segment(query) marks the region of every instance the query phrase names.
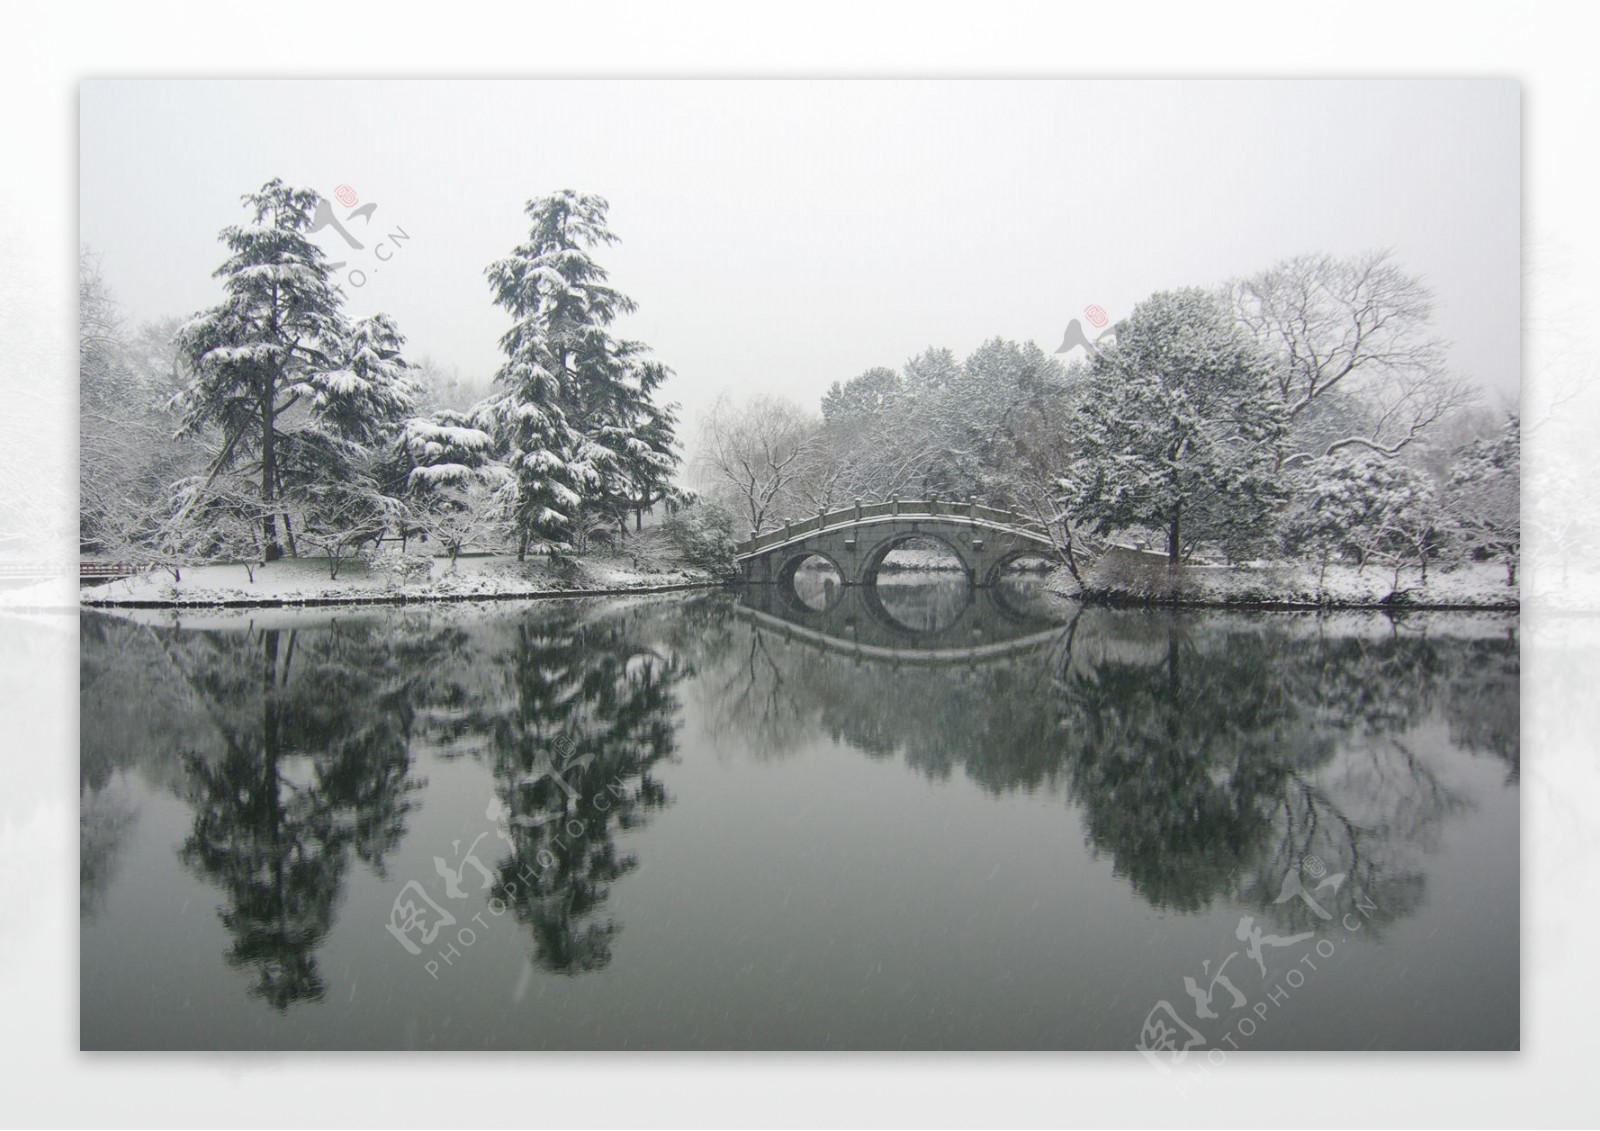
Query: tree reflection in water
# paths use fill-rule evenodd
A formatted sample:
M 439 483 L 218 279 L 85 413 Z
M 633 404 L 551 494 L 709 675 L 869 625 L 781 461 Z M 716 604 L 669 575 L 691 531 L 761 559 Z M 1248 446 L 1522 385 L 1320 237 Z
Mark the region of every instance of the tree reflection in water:
M 181 850 L 183 862 L 221 889 L 226 900 L 218 915 L 234 940 L 228 961 L 254 970 L 253 992 L 280 1010 L 300 1000 L 320 1000 L 325 990 L 314 954 L 330 929 L 343 875 L 352 855 L 382 876 L 386 857 L 400 842 L 419 782 L 410 775 L 413 726 L 431 671 L 452 643 L 454 633 L 413 633 L 402 621 L 332 625 L 309 633 L 271 628 L 235 633 L 159 633 L 156 642 L 213 727 L 213 741 L 183 753 L 184 795 L 194 812 L 191 831 Z
M 600 916 L 611 883 L 637 865 L 614 845 L 615 832 L 633 827 L 668 799 L 651 768 L 674 751 L 675 686 L 689 670 L 683 633 L 696 623 L 670 606 L 605 616 L 573 606 L 539 608 L 522 619 L 461 624 L 401 613 L 294 629 L 245 627 L 224 632 L 154 628 L 91 615 L 84 624 L 82 807 L 86 846 L 81 891 L 86 916 L 112 870 L 129 817 L 118 805 L 115 775 L 131 766 L 185 800 L 194 813 L 180 859 L 224 893 L 219 917 L 233 939 L 227 960 L 253 971 L 252 993 L 279 1009 L 325 996 L 315 954 L 329 932 L 351 858 L 382 876 L 424 784 L 413 775 L 413 746 L 422 741 L 442 756 L 486 759 L 510 824 L 515 851 L 500 863 L 501 891 L 533 936 L 536 962 L 545 969 L 574 973 L 605 966 L 616 924 Z M 535 780 L 555 748 L 588 762 L 581 795 L 570 801 L 551 779 Z M 512 896 L 503 881 L 539 860 L 553 860 Z
M 691 669 L 667 632 L 672 622 L 658 610 L 587 621 L 576 612 L 518 623 L 509 647 L 497 653 L 508 693 L 494 703 L 487 728 L 497 795 L 506 815 L 513 851 L 500 863 L 496 892 L 532 930 L 535 964 L 548 971 L 572 974 L 603 968 L 611 959 L 611 940 L 620 926 L 602 913 L 612 884 L 637 866 L 637 859 L 616 847 L 614 832 L 638 827 L 650 811 L 666 806 L 669 795 L 652 770 L 675 751 L 677 700 L 673 690 Z
M 710 725 L 739 735 L 763 758 L 787 757 L 820 735 L 941 782 L 960 772 L 989 793 L 1056 791 L 1081 814 L 1089 844 L 1151 906 L 1189 913 L 1224 901 L 1288 930 L 1306 929 L 1315 913 L 1306 900 L 1277 902 L 1285 877 L 1313 855 L 1347 878 L 1317 898 L 1335 916 L 1360 893 L 1386 916 L 1406 915 L 1425 895 L 1420 856 L 1464 801 L 1437 773 L 1442 743 L 1498 759 L 1513 782 L 1519 767 L 1516 622 L 1469 616 L 1391 623 L 1381 618 L 1068 610 L 1053 615 L 993 589 L 896 602 L 940 612 L 913 626 L 853 586 L 819 609 L 769 592 L 652 602 L 598 601 L 449 616 L 396 611 L 287 629 L 253 624 L 214 632 L 149 627 L 95 614 L 83 618 L 82 905 L 89 918 L 117 863 L 132 817 L 118 783 L 130 768 L 190 807 L 182 864 L 219 890 L 230 963 L 250 971 L 252 993 L 279 1010 L 326 995 L 316 955 L 331 930 L 352 860 L 382 877 L 421 795 L 416 756 L 481 761 L 491 779 L 505 849 L 492 870 L 493 892 L 527 928 L 537 968 L 567 975 L 605 968 L 622 925 L 606 910 L 613 885 L 639 865 L 617 838 L 670 804 L 659 770 L 676 756 L 682 688 L 692 680 Z
M 1417 907 L 1425 883 L 1417 861 L 1450 813 L 1464 805 L 1415 748 L 1442 719 L 1455 745 L 1504 760 L 1514 781 L 1518 762 L 1517 640 L 1513 620 L 1455 617 L 1396 624 L 1383 617 L 1077 610 L 1050 642 L 1040 642 L 1014 623 L 1015 653 L 920 663 L 905 654 L 851 647 L 864 633 L 800 615 L 788 629 L 770 598 L 751 591 L 727 654 L 707 678 L 720 726 L 759 737 L 764 757 L 783 757 L 819 728 L 872 757 L 898 756 L 931 779 L 947 779 L 957 767 L 988 791 L 1059 789 L 1082 813 L 1092 851 L 1108 856 L 1140 897 L 1155 907 L 1192 913 L 1223 899 L 1290 929 L 1304 929 L 1317 914 L 1302 898 L 1277 902 L 1287 876 L 1314 856 L 1346 879 L 1316 899 L 1323 912 L 1336 916 L 1360 894 L 1380 907 L 1375 925 Z M 987 643 L 999 637 L 997 605 L 978 600 L 964 623 Z

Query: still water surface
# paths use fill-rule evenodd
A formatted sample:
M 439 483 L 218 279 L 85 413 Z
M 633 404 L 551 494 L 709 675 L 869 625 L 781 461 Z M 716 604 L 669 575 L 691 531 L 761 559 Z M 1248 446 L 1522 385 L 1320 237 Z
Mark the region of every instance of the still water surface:
M 1205 1049 L 1515 1048 L 1518 1043 L 1518 653 L 1516 619 L 1487 615 L 1335 616 L 1046 608 L 1021 584 L 978 593 L 929 577 L 894 577 L 874 592 L 802 580 L 800 594 L 707 592 L 678 597 L 132 620 L 87 612 L 82 619 L 81 1042 L 91 1049 L 662 1048 L 1129 1049 L 1140 1043 Z

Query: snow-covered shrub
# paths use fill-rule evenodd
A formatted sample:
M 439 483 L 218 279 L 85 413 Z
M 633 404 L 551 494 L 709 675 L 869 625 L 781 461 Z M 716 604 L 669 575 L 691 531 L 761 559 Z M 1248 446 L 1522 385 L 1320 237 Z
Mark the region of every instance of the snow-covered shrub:
M 1285 548 L 1318 563 L 1318 584 L 1321 588 L 1330 559 L 1337 553 L 1352 557 L 1362 569 L 1374 561 L 1394 569 L 1393 588 L 1398 589 L 1401 570 L 1410 565 L 1418 568 L 1425 583 L 1428 560 L 1439 552 L 1439 518 L 1434 484 L 1425 473 L 1402 462 L 1369 452 L 1341 453 L 1310 462 L 1301 473 L 1285 526 Z
M 688 565 L 705 570 L 717 576 L 730 577 L 735 573 L 734 561 L 735 541 L 733 533 L 734 521 L 731 512 L 716 503 L 700 502 L 682 509 L 663 523 L 662 529 Z
M 1087 595 L 1120 602 L 1151 603 L 1168 603 L 1191 598 L 1184 569 L 1170 566 L 1164 556 L 1120 547 L 1112 546 L 1099 556 L 1084 578 L 1083 592 Z
M 1478 440 L 1457 453 L 1448 482 L 1446 507 L 1449 525 L 1471 555 L 1500 560 L 1506 568 L 1506 585 L 1515 586 L 1520 553 L 1520 419 L 1512 414 L 1498 435 Z
M 369 560 L 369 570 L 372 575 L 382 579 L 385 588 L 393 589 L 427 581 L 431 574 L 434 560 L 427 544 L 412 540 L 402 549 L 398 547 L 388 548 L 373 554 Z

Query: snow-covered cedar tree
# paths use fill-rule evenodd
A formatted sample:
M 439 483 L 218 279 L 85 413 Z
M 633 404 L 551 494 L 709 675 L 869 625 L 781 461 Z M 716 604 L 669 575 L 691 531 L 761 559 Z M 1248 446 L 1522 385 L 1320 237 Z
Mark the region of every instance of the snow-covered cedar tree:
M 394 532 L 405 534 L 403 505 L 404 474 L 396 442 L 406 420 L 414 413 L 420 390 L 402 353 L 404 340 L 390 316 L 379 314 L 350 323 L 337 352 L 338 367 L 319 374 L 296 390 L 302 399 L 279 417 L 278 483 L 285 506 L 285 530 L 293 553 L 296 541 L 289 515 L 301 524 L 325 523 L 331 515 L 387 515 L 392 525 L 379 530 L 374 538 Z M 328 507 L 329 492 L 371 493 L 367 507 Z M 361 546 L 368 519 L 362 517 L 352 535 L 353 545 Z M 319 540 L 326 543 L 334 532 L 323 529 Z
M 270 561 L 282 556 L 276 503 L 282 491 L 278 444 L 281 417 L 322 388 L 330 375 L 341 372 L 346 329 L 340 313 L 340 295 L 322 251 L 307 237 L 319 196 L 312 190 L 292 187 L 275 178 L 243 199 L 251 222 L 224 228 L 220 237 L 230 254 L 214 275 L 223 281 L 224 301 L 191 319 L 179 332 L 180 343 L 194 376 L 179 398 L 186 431 L 216 424 L 223 434 L 214 473 L 234 468 L 258 480 L 264 558 Z
M 983 495 L 996 506 L 1015 506 L 1016 500 L 998 489 L 1008 474 L 1025 455 L 1027 423 L 1042 414 L 1066 426 L 1067 369 L 1059 359 L 1046 354 L 1035 342 L 1020 343 L 997 337 L 981 344 L 965 360 L 959 373 L 928 403 L 928 416 L 946 457 L 946 468 L 931 484 L 947 496 Z
M 878 502 L 897 494 L 907 498 L 918 492 L 938 453 L 937 440 L 917 417 L 921 400 L 895 370 L 882 366 L 871 368 L 845 382 L 834 382 L 821 404 L 823 421 L 814 453 L 795 482 L 798 500 L 807 510 L 832 509 L 858 498 Z
M 1286 425 L 1282 403 L 1268 388 L 1272 365 L 1213 292 L 1193 288 L 1154 294 L 1117 326 L 1116 343 L 1099 352 L 1091 362 L 1081 408 L 1076 412 L 1076 459 L 1060 482 L 1063 510 L 1098 534 L 1145 526 L 1165 531 L 1169 563 L 1177 564 L 1198 540 L 1228 544 L 1236 553 L 1245 541 L 1266 538 L 1284 495 L 1275 472 L 1275 451 Z
M 1066 426 L 1067 372 L 1059 360 L 1048 356 L 1034 343 L 1019 343 L 996 337 L 981 344 L 961 363 L 949 349 L 930 349 L 906 362 L 902 373 L 879 365 L 832 387 L 822 400 L 823 427 L 817 454 L 797 481 L 797 492 L 811 511 L 845 504 L 856 498 L 879 501 L 896 494 L 907 497 L 965 498 L 973 494 L 996 506 L 1024 506 L 1016 491 L 1018 471 L 1037 462 L 1033 440 L 1039 436 L 1038 421 L 1049 418 L 1058 432 Z
M 339 349 L 340 368 L 307 382 L 303 388 L 292 390 L 304 394 L 312 417 L 323 428 L 374 451 L 393 436 L 414 411 L 422 390 L 412 374 L 413 367 L 402 355 L 405 340 L 391 316 L 381 313 L 351 323 Z
M 311 545 L 360 545 L 384 531 L 371 529 L 375 516 L 397 516 L 397 501 L 386 492 L 381 469 L 396 427 L 413 412 L 417 389 L 401 352 L 404 341 L 391 317 L 380 314 L 348 324 L 341 312 L 342 293 L 332 282 L 325 256 L 308 237 L 317 208 L 317 193 L 273 180 L 243 199 L 253 222 L 224 229 L 220 237 L 231 253 L 215 275 L 224 281 L 225 301 L 195 317 L 178 332 L 178 343 L 195 376 L 177 399 L 186 432 L 216 424 L 221 432 L 219 453 L 204 484 L 190 494 L 198 504 L 217 495 L 242 501 L 245 481 L 253 483 L 253 509 L 260 515 L 262 555 L 268 562 L 282 555 L 278 526 L 294 552 L 297 523 Z M 353 528 L 342 533 L 329 526 L 336 520 L 350 520 Z M 230 471 L 237 480 L 218 489 L 215 480 Z M 189 522 L 192 512 L 184 511 L 174 521 Z
M 680 462 L 679 444 L 677 438 L 678 408 L 676 404 L 657 405 L 654 397 L 655 389 L 669 372 L 663 367 L 652 364 L 649 391 L 640 409 L 634 434 L 629 440 L 626 455 L 626 474 L 622 482 L 623 492 L 610 506 L 611 511 L 633 509 L 636 530 L 642 529 L 643 514 L 659 504 L 666 504 L 669 509 L 687 501 L 687 495 L 670 481 Z
M 645 344 L 615 337 L 609 329 L 617 317 L 635 309 L 634 301 L 606 284 L 607 273 L 590 255 L 594 248 L 618 242 L 606 224 L 608 205 L 602 197 L 566 190 L 530 201 L 525 210 L 532 225 L 528 239 L 485 270 L 496 303 L 508 311 L 514 322 L 499 342 L 506 357 L 494 378 L 501 391 L 489 402 L 515 483 L 514 519 L 519 536 L 519 556 L 525 556 L 530 540 L 539 539 L 559 552 L 581 547 L 595 524 L 614 523 L 660 490 L 676 463 L 672 413 L 653 400 L 669 370 L 647 359 Z
M 735 571 L 734 560 L 736 540 L 734 533 L 735 518 L 730 510 L 716 502 L 698 501 L 680 509 L 663 523 L 663 530 L 686 563 L 721 577 L 732 577 Z
M 1448 519 L 1452 528 L 1469 550 L 1504 563 L 1508 585 L 1515 585 L 1520 551 L 1520 418 L 1512 414 L 1498 435 L 1474 441 L 1459 453 L 1452 467 L 1446 491 Z
M 1397 586 L 1400 568 L 1412 564 L 1425 571 L 1437 524 L 1436 494 L 1432 480 L 1422 471 L 1369 450 L 1347 450 L 1309 462 L 1297 471 L 1294 500 L 1284 522 L 1284 541 L 1288 551 L 1313 557 L 1319 564 L 1319 589 L 1330 557 L 1338 553 L 1354 556 L 1362 569 L 1372 561 L 1386 562 L 1395 568 Z
M 821 409 L 824 422 L 830 425 L 848 424 L 859 425 L 897 409 L 905 395 L 905 386 L 900 374 L 891 368 L 876 366 L 843 383 L 835 381 L 822 399 Z
M 442 410 L 429 419 L 413 419 L 404 425 L 397 444 L 405 472 L 404 490 L 410 522 L 447 553 L 453 567 L 460 552 L 475 545 L 497 544 L 506 520 L 514 487 L 508 467 L 496 456 L 490 421 L 477 414 Z

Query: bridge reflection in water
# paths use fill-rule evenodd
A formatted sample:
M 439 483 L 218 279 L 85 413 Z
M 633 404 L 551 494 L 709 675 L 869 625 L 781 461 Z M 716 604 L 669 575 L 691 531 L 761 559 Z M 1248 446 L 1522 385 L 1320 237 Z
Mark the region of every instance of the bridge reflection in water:
M 983 588 L 972 587 L 960 576 L 917 574 L 906 579 L 906 584 L 884 579 L 873 585 L 840 585 L 834 577 L 802 571 L 785 583 L 747 586 L 740 589 L 736 612 L 752 622 L 835 653 L 899 663 L 926 664 L 963 663 L 1024 653 L 1055 643 L 1063 633 L 1062 617 L 1053 614 L 1044 596 L 1032 591 L 1029 580 L 1008 578 Z
M 1422 852 L 1455 817 L 1493 797 L 1494 769 L 1512 789 L 1519 776 L 1516 620 L 1504 617 L 1425 614 L 1398 623 L 1376 614 L 1342 616 L 1084 608 L 1068 601 L 1060 622 L 1010 581 L 992 589 L 949 588 L 949 621 L 922 632 L 892 615 L 895 585 L 843 587 L 822 610 L 784 597 L 782 585 L 746 586 L 733 610 L 747 626 L 707 673 L 720 731 L 748 736 L 765 759 L 805 750 L 818 730 L 872 758 L 896 758 L 933 781 L 964 775 L 993 795 L 1060 789 L 1082 823 L 1086 843 L 1152 907 L 1191 913 L 1225 902 L 1290 935 L 1321 923 L 1304 905 L 1277 902 L 1284 876 L 1309 857 L 1337 862 L 1351 882 L 1339 895 L 1341 912 L 1360 891 L 1384 909 L 1366 925 L 1373 935 L 1422 907 L 1429 877 Z M 1515 810 L 1500 805 L 1480 833 L 1504 839 Z M 1503 914 L 1514 890 L 1483 891 Z

